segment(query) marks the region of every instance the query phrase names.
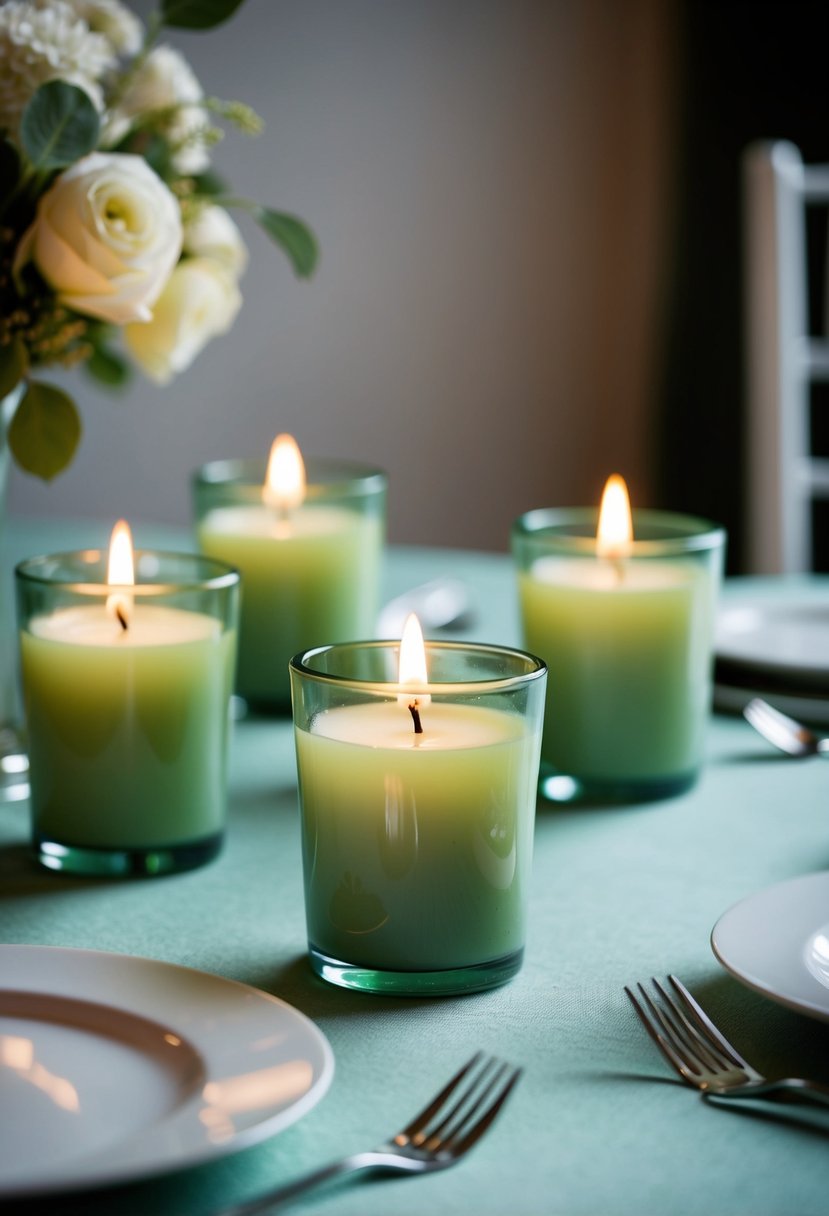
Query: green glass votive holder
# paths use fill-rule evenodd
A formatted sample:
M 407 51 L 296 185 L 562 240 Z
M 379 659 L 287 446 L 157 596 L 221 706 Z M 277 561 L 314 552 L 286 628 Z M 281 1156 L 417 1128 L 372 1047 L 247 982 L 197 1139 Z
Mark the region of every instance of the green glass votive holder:
M 226 821 L 227 759 L 238 606 L 239 574 L 227 565 L 196 555 L 135 551 L 135 583 L 116 587 L 107 582 L 107 552 L 92 550 L 31 558 L 16 567 L 16 584 L 23 702 L 28 729 L 33 843 L 38 862 L 52 870 L 99 876 L 156 875 L 192 868 L 213 859 L 221 849 Z
M 379 606 L 379 575 L 384 541 L 387 479 L 381 470 L 334 461 L 308 460 L 304 501 L 286 510 L 268 504 L 264 492 L 266 461 L 234 460 L 211 462 L 196 472 L 193 483 L 198 545 L 202 552 L 240 569 L 242 584 L 236 691 L 252 710 L 264 713 L 290 713 L 291 700 L 288 664 L 292 656 L 320 639 L 335 642 L 374 634 Z
M 498 646 L 426 642 L 427 685 L 397 684 L 399 643 L 380 641 L 330 646 L 307 651 L 291 660 L 291 676 L 301 815 L 306 914 L 310 961 L 318 976 L 344 987 L 394 995 L 441 995 L 481 990 L 504 983 L 520 970 L 524 949 L 546 669 L 536 657 Z
M 543 509 L 521 515 L 512 528 L 512 550 L 516 566 L 524 644 L 544 658 L 549 670 L 540 774 L 540 792 L 551 801 L 634 802 L 675 796 L 694 784 L 702 763 L 705 729 L 711 703 L 714 618 L 726 542 L 724 529 L 705 520 L 667 512 L 633 511 L 633 540 L 623 556 L 599 557 L 596 540 L 598 512 L 587 509 Z

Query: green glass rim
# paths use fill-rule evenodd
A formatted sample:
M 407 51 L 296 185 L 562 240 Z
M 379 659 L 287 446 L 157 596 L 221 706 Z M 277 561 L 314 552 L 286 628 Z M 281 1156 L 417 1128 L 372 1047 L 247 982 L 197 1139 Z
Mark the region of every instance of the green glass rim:
M 489 656 L 502 656 L 510 662 L 523 664 L 525 669 L 513 675 L 493 676 L 457 681 L 430 681 L 422 685 L 362 679 L 352 676 L 320 671 L 309 665 L 315 656 L 333 652 L 358 649 L 398 652 L 400 643 L 381 639 L 318 646 L 299 653 L 290 660 L 290 670 L 302 677 L 333 688 L 350 688 L 363 693 L 393 698 L 402 692 L 438 696 L 458 696 L 509 691 L 543 677 L 548 669 L 544 660 L 528 652 L 505 646 L 485 643 L 425 640 L 426 653 L 485 654 Z
M 310 457 L 305 460 L 307 478 L 306 501 L 331 497 L 343 498 L 372 496 L 386 490 L 389 479 L 386 472 L 380 468 L 347 461 Z M 195 490 L 215 488 L 233 488 L 242 496 L 259 502 L 267 471 L 267 458 L 241 458 L 210 461 L 200 467 L 191 475 Z
M 632 511 L 634 537 L 628 557 L 657 557 L 715 550 L 726 544 L 726 530 L 720 525 L 701 517 L 665 511 L 637 508 Z M 512 527 L 512 543 L 528 542 L 551 552 L 595 558 L 599 508 L 540 508 L 524 513 L 516 519 Z
M 107 595 L 117 585 L 106 582 L 107 549 L 89 549 L 33 556 L 17 563 L 14 576 L 24 582 L 43 587 L 57 588 L 91 596 Z M 182 567 L 181 576 L 171 580 L 150 579 L 129 584 L 130 594 L 140 597 L 176 595 L 184 593 L 219 591 L 239 586 L 240 574 L 236 568 L 220 560 L 198 554 L 136 548 L 134 555 L 136 579 L 140 580 L 142 559 L 150 558 Z M 69 575 L 73 564 L 77 572 Z M 103 573 L 103 578 L 93 576 Z

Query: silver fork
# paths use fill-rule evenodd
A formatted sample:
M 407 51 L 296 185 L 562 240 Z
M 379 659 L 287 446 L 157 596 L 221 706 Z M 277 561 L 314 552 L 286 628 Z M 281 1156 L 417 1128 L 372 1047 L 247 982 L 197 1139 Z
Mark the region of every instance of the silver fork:
M 671 994 L 658 980 L 651 978 L 652 991 L 648 992 L 642 983 L 625 989 L 646 1029 L 668 1061 L 685 1083 L 708 1094 L 729 1098 L 778 1098 L 788 1094 L 800 1101 L 823 1106 L 829 1105 L 829 1086 L 795 1077 L 768 1079 L 747 1063 L 721 1033 L 677 977 L 669 975 L 668 980 L 675 995 Z
M 422 1173 L 446 1168 L 455 1164 L 474 1146 L 492 1124 L 523 1071 L 478 1051 L 406 1127 L 376 1149 L 339 1160 L 247 1202 L 223 1210 L 218 1216 L 249 1216 L 272 1209 L 337 1176 L 364 1170 L 383 1170 Z
M 789 755 L 799 758 L 815 755 L 821 755 L 829 759 L 829 739 L 821 738 L 815 734 L 808 728 L 775 708 L 761 698 L 753 698 L 744 708 L 743 713 L 748 722 L 765 738 L 773 745 Z

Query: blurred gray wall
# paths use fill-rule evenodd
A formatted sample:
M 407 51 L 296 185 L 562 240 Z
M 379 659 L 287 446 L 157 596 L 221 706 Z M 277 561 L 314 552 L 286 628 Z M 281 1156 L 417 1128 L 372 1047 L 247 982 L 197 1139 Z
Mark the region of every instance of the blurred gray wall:
M 119 396 L 99 391 L 81 371 L 70 376 L 86 427 L 81 449 L 71 469 L 47 487 L 15 471 L 10 494 L 13 512 L 182 523 L 190 521 L 189 474 L 196 465 L 211 458 L 265 453 L 277 431 L 292 431 L 306 453 L 366 460 L 390 473 L 389 537 L 398 542 L 505 549 L 512 517 L 533 506 L 595 503 L 607 473 L 625 473 L 638 503 L 650 501 L 653 452 L 649 441 L 658 370 L 673 124 L 674 57 L 671 0 L 249 0 L 221 31 L 169 37 L 188 56 L 207 93 L 248 101 L 266 119 L 266 132 L 254 141 L 231 131 L 215 153 L 215 167 L 244 195 L 303 216 L 318 234 L 323 257 L 312 282 L 297 283 L 281 253 L 244 217 L 239 221 L 253 256 L 242 286 L 245 305 L 230 334 L 213 342 L 188 371 L 163 390 L 139 378 Z

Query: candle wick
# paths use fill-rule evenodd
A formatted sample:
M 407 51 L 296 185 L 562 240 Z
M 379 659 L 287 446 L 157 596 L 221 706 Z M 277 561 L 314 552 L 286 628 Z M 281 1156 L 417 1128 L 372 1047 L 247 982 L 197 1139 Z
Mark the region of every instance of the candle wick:
M 625 568 L 624 563 L 621 558 L 617 557 L 611 558 L 611 566 L 614 571 L 617 585 L 621 585 L 625 579 Z
M 115 614 L 121 626 L 123 631 L 127 631 L 128 627 L 128 621 L 121 605 L 117 605 L 115 609 Z
M 415 734 L 422 734 L 423 730 L 419 710 L 419 704 L 416 698 L 415 700 L 408 705 L 409 710 L 412 716 Z
M 283 539 L 291 536 L 292 530 L 292 521 L 293 513 L 291 507 L 280 503 L 273 508 L 274 512 L 274 530 L 276 538 Z

